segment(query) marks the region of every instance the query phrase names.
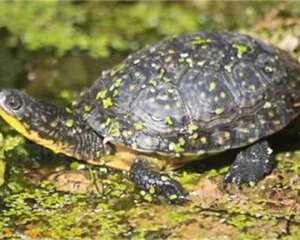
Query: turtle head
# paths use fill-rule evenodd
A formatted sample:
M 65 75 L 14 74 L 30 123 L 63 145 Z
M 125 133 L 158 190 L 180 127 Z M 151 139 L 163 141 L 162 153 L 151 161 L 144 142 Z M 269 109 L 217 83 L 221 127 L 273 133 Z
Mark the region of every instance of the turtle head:
M 30 132 L 30 128 L 32 124 L 36 124 L 38 119 L 41 118 L 35 110 L 38 108 L 36 101 L 31 97 L 24 94 L 17 90 L 13 89 L 2 89 L 0 92 L 0 116 L 13 127 L 22 134 L 26 136 Z
M 81 116 L 71 113 L 54 105 L 39 101 L 15 89 L 4 89 L 0 91 L 0 116 L 10 125 L 24 136 L 34 142 L 50 149 L 56 153 L 60 153 L 83 160 L 94 162 L 98 160 L 102 156 L 108 154 L 107 151 L 108 148 L 103 146 L 103 137 L 99 136 L 82 118 Z

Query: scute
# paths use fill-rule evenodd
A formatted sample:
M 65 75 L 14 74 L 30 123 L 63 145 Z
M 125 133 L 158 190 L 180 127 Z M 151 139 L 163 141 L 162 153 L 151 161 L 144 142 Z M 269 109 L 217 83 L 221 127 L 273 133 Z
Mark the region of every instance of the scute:
M 181 98 L 179 91 L 170 84 L 165 83 L 161 83 L 156 86 L 149 86 L 142 89 L 141 90 L 136 98 L 132 103 L 131 106 L 133 110 L 130 117 L 136 121 L 144 121 L 144 127 L 150 131 L 165 134 L 172 134 L 175 128 L 179 129 L 184 127 L 186 115 L 184 105 Z
M 287 53 L 248 36 L 229 32 L 199 32 L 170 38 L 138 52 L 113 69 L 106 72 L 95 82 L 93 86 L 84 92 L 76 104 L 77 111 L 83 113 L 89 124 L 100 134 L 115 143 L 121 144 L 140 151 L 162 153 L 180 156 L 185 154 L 196 155 L 218 152 L 231 148 L 235 148 L 248 145 L 281 129 L 300 113 L 300 64 Z M 89 111 L 84 111 L 85 105 L 89 105 Z
M 183 76 L 180 82 L 179 87 L 183 101 L 188 111 L 190 120 L 194 122 L 198 125 L 205 128 L 205 126 L 212 124 L 220 119 L 224 118 L 229 119 L 234 115 L 236 111 L 236 107 L 231 93 L 227 87 L 222 75 L 212 69 L 204 69 L 201 71 L 194 69 L 189 69 L 184 77 Z

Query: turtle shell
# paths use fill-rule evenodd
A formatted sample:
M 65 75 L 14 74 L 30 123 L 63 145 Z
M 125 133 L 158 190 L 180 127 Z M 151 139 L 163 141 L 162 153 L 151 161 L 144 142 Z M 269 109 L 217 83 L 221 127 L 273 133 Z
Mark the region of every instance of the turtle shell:
M 246 35 L 228 32 L 198 32 L 170 38 L 159 42 L 136 53 L 111 70 L 104 72 L 100 78 L 87 90 L 82 95 L 77 103 L 77 107 L 87 120 L 90 125 L 101 135 L 113 143 L 124 145 L 142 152 L 155 152 L 176 155 L 214 153 L 248 145 L 281 129 L 300 113 L 300 64 L 287 53 Z

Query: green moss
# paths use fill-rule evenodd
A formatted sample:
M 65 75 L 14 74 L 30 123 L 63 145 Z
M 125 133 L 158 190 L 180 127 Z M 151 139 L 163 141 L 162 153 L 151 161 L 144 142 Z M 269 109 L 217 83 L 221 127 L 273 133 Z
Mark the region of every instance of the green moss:
M 245 46 L 238 44 L 233 44 L 232 46 L 237 49 L 238 58 L 241 58 L 244 53 L 247 52 L 248 48 Z
M 4 178 L 6 166 L 6 163 L 2 160 L 0 158 L 0 188 L 4 183 Z
M 169 197 L 170 200 L 175 200 L 179 197 L 175 194 L 171 194 Z
M 148 83 L 154 86 L 158 85 L 157 84 L 157 82 L 153 79 L 151 79 L 147 82 L 150 82 Z
M 96 96 L 96 100 L 103 99 L 106 97 L 107 91 L 108 90 L 102 90 L 98 92 Z
M 108 131 L 109 134 L 113 136 L 119 136 L 120 134 L 120 123 L 117 121 L 112 121 L 112 125 L 110 127 Z
M 135 123 L 134 124 L 134 128 L 138 131 L 142 131 L 144 127 L 144 123 L 140 121 Z
M 178 143 L 172 142 L 169 144 L 169 149 L 173 151 L 178 154 L 183 153 L 184 153 L 184 148 L 185 142 L 184 138 L 180 137 L 178 141 Z
M 74 124 L 74 120 L 72 119 L 68 119 L 65 124 L 67 127 L 71 128 Z
M 132 136 L 133 132 L 132 134 L 132 131 L 128 130 L 124 130 L 123 129 L 122 134 L 124 137 L 128 137 Z
M 197 37 L 193 39 L 192 42 L 193 45 L 200 45 L 211 42 L 209 39 L 204 39 L 200 37 Z
M 6 136 L 3 142 L 3 151 L 6 152 L 16 149 L 17 147 L 24 143 L 24 139 L 23 137 L 19 135 L 15 136 L 8 135 L 7 138 Z
M 173 125 L 173 122 L 170 116 L 168 116 L 166 117 L 164 122 L 168 125 L 171 125 L 169 126 Z
M 294 173 L 298 174 L 300 171 L 300 151 L 296 151 L 294 152 L 296 157 L 294 162 L 293 163 L 292 169 Z
M 111 91 L 116 91 L 118 87 L 119 88 L 122 84 L 122 81 L 124 81 L 120 78 L 119 78 L 111 85 L 110 90 Z
M 116 88 L 113 92 L 113 97 L 115 97 L 119 95 L 119 92 Z
M 163 79 L 163 81 L 167 83 L 171 81 L 169 78 L 164 76 Z
M 188 132 L 189 134 L 193 134 L 198 128 L 198 126 L 194 124 L 189 124 L 188 127 Z
M 74 161 L 70 164 L 70 168 L 74 170 L 76 170 L 80 168 L 80 163 L 76 161 Z
M 125 66 L 124 64 L 120 64 L 118 65 L 111 70 L 110 75 L 113 76 L 120 72 L 121 71 L 122 71 Z
M 186 60 L 183 58 L 178 58 L 178 60 L 176 60 L 180 63 L 182 63 Z
M 233 225 L 239 229 L 242 230 L 247 227 L 250 227 L 254 225 L 254 223 L 246 219 L 248 218 L 244 215 L 238 215 L 233 217 L 227 222 Z
M 111 118 L 107 118 L 104 123 L 101 124 L 101 128 L 105 128 L 110 125 L 111 121 L 112 122 Z
M 158 75 L 159 73 L 159 78 L 163 79 L 164 81 L 166 81 L 162 78 L 164 78 L 164 76 L 166 72 L 167 71 L 163 68 L 160 68 L 159 71 Z M 167 82 L 169 81 L 167 80 L 166 80 Z
M 113 104 L 113 103 L 112 99 L 109 97 L 105 99 L 103 99 L 103 108 L 106 109 L 112 106 Z
M 88 113 L 89 112 L 91 111 L 91 106 L 87 105 L 84 106 L 84 111 Z

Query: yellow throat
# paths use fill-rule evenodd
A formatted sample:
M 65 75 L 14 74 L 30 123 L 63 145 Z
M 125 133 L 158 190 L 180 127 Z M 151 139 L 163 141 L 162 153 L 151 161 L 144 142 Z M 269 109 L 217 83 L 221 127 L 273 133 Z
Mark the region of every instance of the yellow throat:
M 37 132 L 30 130 L 22 123 L 17 119 L 13 117 L 8 114 L 2 109 L 0 107 L 0 116 L 10 125 L 17 131 L 22 135 L 28 139 L 38 144 L 48 148 L 54 152 L 55 153 L 63 153 L 69 156 L 73 157 L 73 154 L 65 150 L 61 143 L 54 143 L 52 140 L 46 139 L 41 138 Z

